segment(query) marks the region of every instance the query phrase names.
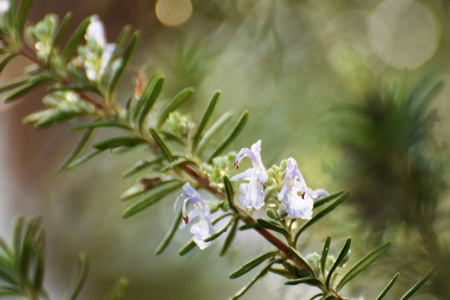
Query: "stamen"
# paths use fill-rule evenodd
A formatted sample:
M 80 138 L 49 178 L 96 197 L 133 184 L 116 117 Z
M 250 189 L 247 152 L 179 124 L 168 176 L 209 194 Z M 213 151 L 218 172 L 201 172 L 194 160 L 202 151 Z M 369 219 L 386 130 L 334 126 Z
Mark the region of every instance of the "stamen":
M 184 219 L 185 224 L 188 224 L 189 221 L 189 217 L 187 216 L 183 216 L 183 221 Z
M 302 199 L 304 199 L 305 193 L 306 192 L 302 192 L 301 195 Z

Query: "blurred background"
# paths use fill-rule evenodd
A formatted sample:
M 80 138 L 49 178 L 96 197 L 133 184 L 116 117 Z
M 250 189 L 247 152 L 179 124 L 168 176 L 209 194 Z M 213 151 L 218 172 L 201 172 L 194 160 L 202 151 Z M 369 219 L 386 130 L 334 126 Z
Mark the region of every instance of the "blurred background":
M 295 157 L 309 186 L 333 192 L 344 189 L 352 190 L 352 199 L 312 230 L 304 242 L 304 253 L 319 251 L 327 235 L 333 235 L 332 253 L 337 255 L 346 237 L 354 237 L 351 265 L 368 250 L 386 240 L 394 241 L 388 254 L 346 289 L 347 295 L 374 299 L 395 273 L 401 271 L 399 282 L 391 299 L 395 299 L 433 266 L 437 269 L 429 283 L 415 299 L 449 299 L 450 295 L 450 226 L 448 183 L 450 88 L 448 83 L 450 60 L 450 2 L 443 0 L 340 0 L 118 0 L 102 1 L 38 0 L 35 4 L 30 22 L 34 23 L 50 11 L 61 15 L 72 10 L 77 23 L 90 14 L 98 14 L 106 25 L 109 41 L 114 41 L 123 26 L 129 23 L 141 31 L 141 41 L 132 65 L 149 75 L 158 70 L 167 76 L 162 98 L 169 98 L 186 85 L 196 87 L 195 96 L 189 107 L 182 108 L 197 120 L 210 96 L 217 88 L 223 91 L 218 111 L 232 110 L 237 115 L 244 109 L 250 110 L 250 123 L 235 144 L 234 149 L 250 145 L 260 138 L 263 142 L 262 155 L 267 168 L 287 157 Z M 12 106 L 0 104 L 0 233 L 9 238 L 12 220 L 19 215 L 43 215 L 47 236 L 47 258 L 46 283 L 54 300 L 63 297 L 75 269 L 77 253 L 83 250 L 91 260 L 91 272 L 81 299 L 100 299 L 122 275 L 131 280 L 125 299 L 227 299 L 244 285 L 243 280 L 230 281 L 228 274 L 268 245 L 257 235 L 240 235 L 231 256 L 219 259 L 217 246 L 181 259 L 176 252 L 188 239 L 188 231 L 179 233 L 168 251 L 160 257 L 154 256 L 154 250 L 170 226 L 173 216 L 172 207 L 175 195 L 150 210 L 123 221 L 121 214 L 126 205 L 118 197 L 134 180 L 121 180 L 121 173 L 146 153 L 135 153 L 112 159 L 105 155 L 82 167 L 57 177 L 55 171 L 79 137 L 62 125 L 37 132 L 32 127 L 20 125 L 24 116 L 42 106 L 38 92 Z M 243 299 L 306 299 L 315 292 L 305 287 L 284 287 L 280 278 L 269 276 L 254 287 Z M 22 73 L 25 61 L 17 60 L 2 76 L 2 81 Z M 133 89 L 133 75 L 121 81 L 124 101 Z

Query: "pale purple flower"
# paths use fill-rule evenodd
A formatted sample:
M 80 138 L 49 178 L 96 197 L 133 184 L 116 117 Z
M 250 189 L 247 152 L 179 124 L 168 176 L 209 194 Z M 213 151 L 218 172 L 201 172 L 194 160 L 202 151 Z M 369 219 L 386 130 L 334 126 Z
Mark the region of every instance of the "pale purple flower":
M 239 197 L 242 203 L 248 208 L 260 209 L 264 204 L 264 192 L 262 183 L 267 182 L 268 178 L 261 159 L 261 141 L 259 140 L 251 146 L 251 149 L 245 148 L 241 149 L 236 156 L 235 165 L 237 168 L 242 159 L 246 157 L 250 158 L 253 166 L 245 171 L 232 177 L 231 180 L 235 181 L 240 180 L 246 180 L 249 182 L 240 184 L 240 195 Z
M 177 197 L 174 208 L 175 209 L 180 198 L 184 197 L 185 198 L 182 205 L 182 214 L 184 222 L 181 224 L 180 228 L 183 228 L 197 218 L 200 220 L 191 226 L 190 231 L 193 236 L 193 240 L 197 245 L 202 250 L 206 248 L 212 244 L 212 242 L 206 242 L 203 240 L 215 233 L 210 220 L 211 216 L 209 208 L 207 204 L 202 197 L 190 184 L 191 183 L 186 183 L 183 187 L 183 192 Z M 190 204 L 189 211 L 188 210 L 188 204 Z
M 313 198 L 317 198 L 318 195 L 312 190 L 308 188 L 302 175 L 298 169 L 296 161 L 292 158 L 289 158 L 288 161 L 285 176 L 285 182 L 278 196 L 278 200 L 283 202 L 283 206 L 289 216 L 293 219 L 299 218 L 304 219 L 311 219 L 312 215 L 312 211 L 314 203 Z

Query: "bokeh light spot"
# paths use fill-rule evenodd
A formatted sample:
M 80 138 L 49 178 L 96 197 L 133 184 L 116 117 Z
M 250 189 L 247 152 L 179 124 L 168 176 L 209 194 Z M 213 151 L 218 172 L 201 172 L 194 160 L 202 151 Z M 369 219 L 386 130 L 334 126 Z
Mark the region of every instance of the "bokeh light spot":
M 156 15 L 159 21 L 163 24 L 167 26 L 178 26 L 182 24 L 188 20 L 191 16 L 193 9 L 192 4 L 190 0 L 158 0 L 156 3 Z
M 440 27 L 436 18 L 426 7 L 415 1 L 409 0 L 386 0 L 379 5 L 368 20 L 368 32 L 370 44 L 375 53 L 386 63 L 397 68 L 401 68 L 414 69 L 419 67 L 434 55 L 438 46 L 440 31 Z

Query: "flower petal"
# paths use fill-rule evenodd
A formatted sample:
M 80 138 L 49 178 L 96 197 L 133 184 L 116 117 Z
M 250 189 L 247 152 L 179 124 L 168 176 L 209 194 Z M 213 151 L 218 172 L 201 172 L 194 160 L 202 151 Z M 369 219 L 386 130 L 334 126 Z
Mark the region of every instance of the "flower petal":
M 190 231 L 193 236 L 194 241 L 201 250 L 202 250 L 208 247 L 213 243 L 211 242 L 205 242 L 204 240 L 213 234 L 214 234 L 214 230 L 210 222 L 204 218 L 200 218 L 199 222 L 196 223 L 191 226 Z
M 106 41 L 105 32 L 103 24 L 100 20 L 99 16 L 94 14 L 91 18 L 90 24 L 87 29 L 86 31 L 85 38 L 87 40 L 95 40 L 100 46 L 104 46 L 106 45 Z
M 250 168 L 243 172 L 234 176 L 230 179 L 231 181 L 248 180 L 249 180 L 253 173 L 253 168 Z

